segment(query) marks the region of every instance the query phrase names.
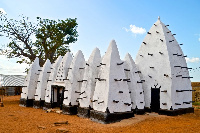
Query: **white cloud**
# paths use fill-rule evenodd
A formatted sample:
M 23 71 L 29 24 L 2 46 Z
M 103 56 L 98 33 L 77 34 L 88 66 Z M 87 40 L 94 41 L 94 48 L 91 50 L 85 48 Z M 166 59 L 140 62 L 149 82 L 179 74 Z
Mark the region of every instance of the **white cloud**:
M 200 40 L 200 34 L 194 34 L 195 36 L 199 36 L 198 39 L 199 42 Z
M 146 29 L 141 27 L 137 27 L 137 26 L 131 24 L 129 29 L 125 28 L 122 29 L 125 29 L 126 33 L 127 32 L 131 31 L 133 34 L 142 34 L 146 33 Z
M 5 10 L 2 8 L 0 8 L 0 13 L 6 14 Z
M 127 32 L 131 31 L 130 30 L 124 27 L 121 29 L 123 29 Z
M 200 62 L 200 58 L 196 57 L 189 58 L 187 57 L 185 58 L 186 60 L 186 62 L 196 63 Z

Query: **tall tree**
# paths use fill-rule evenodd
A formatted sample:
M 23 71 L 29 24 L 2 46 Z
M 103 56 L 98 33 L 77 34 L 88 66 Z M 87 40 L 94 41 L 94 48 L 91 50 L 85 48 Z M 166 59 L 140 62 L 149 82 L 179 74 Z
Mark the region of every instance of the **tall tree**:
M 6 15 L 0 13 L 0 19 L 2 23 L 2 25 L 0 25 L 0 33 L 2 33 L 8 37 L 10 41 L 5 49 L 3 49 L 1 54 L 5 55 L 9 58 L 15 57 L 19 57 L 20 59 L 17 63 L 29 63 L 35 60 L 36 57 L 39 57 L 40 61 L 40 66 L 42 66 L 46 60 L 47 59 L 48 59 L 53 63 L 59 55 L 63 56 L 66 52 L 70 52 L 69 45 L 71 43 L 73 43 L 77 41 L 78 34 L 77 29 L 78 23 L 77 25 L 76 18 L 74 19 L 68 18 L 64 20 L 60 20 L 56 21 L 57 20 L 42 19 L 39 17 L 37 17 L 37 24 L 30 22 L 28 17 L 21 16 L 22 18 L 23 19 L 19 20 L 8 19 Z M 32 41 L 35 40 L 37 41 Z

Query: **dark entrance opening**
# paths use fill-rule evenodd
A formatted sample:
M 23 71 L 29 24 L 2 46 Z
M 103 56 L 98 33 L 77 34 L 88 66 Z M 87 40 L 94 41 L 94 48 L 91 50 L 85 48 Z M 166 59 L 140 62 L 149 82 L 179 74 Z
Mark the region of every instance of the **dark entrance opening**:
M 62 86 L 52 85 L 51 90 L 51 102 L 52 108 L 59 107 L 62 111 L 62 106 L 64 98 L 64 91 L 65 87 Z
M 152 112 L 158 112 L 160 108 L 160 91 L 161 85 L 158 89 L 156 84 L 155 86 L 154 84 L 155 88 L 151 88 L 151 108 Z

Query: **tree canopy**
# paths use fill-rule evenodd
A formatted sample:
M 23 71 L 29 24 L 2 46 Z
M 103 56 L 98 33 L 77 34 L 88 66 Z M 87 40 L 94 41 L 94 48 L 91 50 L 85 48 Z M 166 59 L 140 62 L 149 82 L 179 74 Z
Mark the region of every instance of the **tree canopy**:
M 0 32 L 1 36 L 3 35 L 9 38 L 9 42 L 7 45 L 7 47 L 2 50 L 1 54 L 6 55 L 8 58 L 19 57 L 19 61 L 16 62 L 21 63 L 30 63 L 35 60 L 36 57 L 38 57 L 40 61 L 40 66 L 42 66 L 46 60 L 47 59 L 49 59 L 52 63 L 56 60 L 58 56 L 62 56 L 66 54 L 66 52 L 70 52 L 69 44 L 77 41 L 78 34 L 77 29 L 78 23 L 77 25 L 76 18 L 74 19 L 68 18 L 64 20 L 60 20 L 56 21 L 57 20 L 43 19 L 37 16 L 37 22 L 36 24 L 30 21 L 28 17 L 22 16 L 21 15 L 21 20 L 8 19 L 6 14 L 1 14 L 0 12 L 0 22 L 3 24 L 0 24 Z

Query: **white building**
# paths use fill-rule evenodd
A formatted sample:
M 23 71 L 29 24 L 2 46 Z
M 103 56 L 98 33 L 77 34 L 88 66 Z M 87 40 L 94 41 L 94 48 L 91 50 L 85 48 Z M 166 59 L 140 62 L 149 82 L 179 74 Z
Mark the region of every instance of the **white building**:
M 92 53 L 87 63 L 85 61 L 83 53 L 79 50 L 73 59 L 70 53 L 68 53 L 63 57 L 60 56 L 52 65 L 49 70 L 50 65 L 44 66 L 38 80 L 39 70 L 40 70 L 38 57 L 34 62 L 30 69 L 25 81 L 20 101 L 20 105 L 26 106 L 30 106 L 33 104 L 33 100 L 45 100 L 44 109 L 58 107 L 63 110 L 63 114 L 77 114 L 77 110 L 79 116 L 88 117 L 95 121 L 106 123 L 114 122 L 126 118 L 133 117 L 135 113 L 142 114 L 146 111 L 158 112 L 159 114 L 176 115 L 193 112 L 192 103 L 192 90 L 190 78 L 185 58 L 186 57 L 183 53 L 180 47 L 174 36 L 168 28 L 168 26 L 161 22 L 159 17 L 157 21 L 150 29 L 143 41 L 137 55 L 135 62 L 133 60 L 130 54 L 127 54 L 124 61 L 121 60 L 117 46 L 115 41 L 113 39 L 110 44 L 105 55 L 101 59 L 100 50 L 96 48 Z M 48 77 L 48 72 L 50 72 Z
M 34 96 L 35 96 L 35 99 L 33 103 L 33 107 L 35 108 L 39 108 L 43 107 L 45 101 L 45 97 L 47 86 L 47 81 L 49 78 L 51 67 L 51 63 L 49 59 L 47 59 L 40 72 L 37 85 L 36 92 Z
M 26 76 L 22 90 L 20 102 L 20 106 L 27 106 L 25 107 L 33 106 L 33 100 L 35 99 L 35 95 L 34 97 L 36 90 L 37 86 L 37 82 L 39 75 L 39 71 L 37 70 L 40 70 L 39 62 L 39 58 L 36 58 L 34 62 L 32 64 L 28 72 L 28 75 Z
M 138 52 L 135 62 L 141 72 L 140 76 L 143 81 L 144 79 L 143 85 L 145 100 L 145 105 L 146 109 L 153 111 L 159 112 L 161 114 L 165 114 L 172 115 L 184 113 L 184 111 L 189 112 L 193 112 L 192 103 L 192 90 L 190 78 L 187 65 L 186 63 L 185 56 L 182 51 L 179 44 L 176 40 L 173 33 L 167 28 L 168 26 L 161 22 L 159 17 L 157 22 L 153 25 L 147 34 Z
M 131 111 L 131 100 L 127 82 L 129 81 L 126 77 L 124 70 L 123 63 L 124 63 L 120 58 L 119 52 L 115 41 L 113 40 L 112 39 L 106 53 L 103 58 L 101 63 L 100 64 L 100 71 L 98 77 L 95 79 L 98 79 L 96 85 L 93 98 L 93 109 L 95 110 L 91 110 L 90 115 L 91 119 L 95 121 L 99 121 L 104 123 L 108 123 L 114 121 L 119 120 L 123 118 L 133 117 L 134 115 Z
M 127 54 L 125 57 L 124 62 L 125 60 L 124 65 L 124 70 L 126 74 L 126 78 L 129 79 L 128 84 L 129 91 L 131 98 L 132 105 L 132 109 L 135 113 L 140 114 L 144 114 L 145 112 L 144 108 L 145 104 L 144 99 L 144 91 L 142 87 L 142 83 L 146 81 L 140 79 L 139 72 L 138 68 L 137 67 L 130 54 Z
M 64 97 L 64 93 L 66 86 L 66 81 L 67 79 L 70 66 L 71 63 L 73 58 L 72 57 L 70 53 L 68 53 L 70 52 L 66 53 L 59 65 L 57 72 L 57 74 L 55 78 L 54 82 L 51 83 L 51 92 L 53 92 L 51 96 L 52 102 L 53 102 L 53 106 L 51 107 L 60 107 L 61 110 L 62 108 Z
M 81 90 L 81 86 L 84 81 L 83 82 L 83 77 L 85 70 L 85 61 L 83 53 L 79 50 L 76 54 L 72 61 L 69 69 L 68 76 L 66 82 L 66 86 L 64 91 L 64 95 L 63 108 L 62 106 L 63 113 L 68 114 L 76 114 L 77 112 L 77 107 L 79 104 Z
M 80 99 L 79 101 L 80 105 L 78 108 L 78 116 L 89 117 L 90 117 L 90 111 L 93 107 L 93 97 L 97 80 L 95 77 L 98 77 L 100 67 L 99 66 L 101 62 L 101 58 L 100 51 L 98 48 L 95 48 L 89 58 L 88 61 L 85 66 L 85 71 L 83 79 L 82 87 L 81 88 Z
M 56 91 L 54 92 L 52 88 L 52 84 L 55 82 L 58 69 L 59 66 L 62 60 L 62 56 L 59 56 L 55 62 L 55 63 L 52 64 L 50 75 L 48 80 L 47 81 L 47 86 L 45 96 L 45 101 L 43 109 L 46 109 L 55 107 L 57 102 L 56 99 L 54 101 L 54 95 L 55 97 L 54 93 L 58 93 Z

